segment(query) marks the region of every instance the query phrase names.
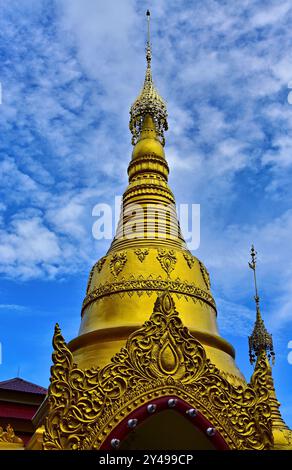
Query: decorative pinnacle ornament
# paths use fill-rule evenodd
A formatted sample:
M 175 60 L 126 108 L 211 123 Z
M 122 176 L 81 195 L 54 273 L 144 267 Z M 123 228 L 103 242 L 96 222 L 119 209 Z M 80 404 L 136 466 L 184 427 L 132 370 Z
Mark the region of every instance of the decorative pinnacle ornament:
M 256 320 L 253 331 L 251 335 L 248 339 L 249 343 L 249 351 L 250 363 L 253 364 L 260 355 L 264 352 L 266 352 L 269 359 L 271 359 L 274 365 L 275 359 L 275 355 L 273 345 L 272 335 L 268 332 L 266 328 L 260 312 L 258 289 L 257 285 L 256 270 L 257 259 L 256 258 L 257 253 L 252 244 L 251 251 L 251 262 L 248 263 L 254 274 L 255 295 L 254 297 L 256 305 Z
M 146 54 L 147 65 L 144 83 L 143 87 L 139 95 L 131 107 L 130 112 L 130 120 L 129 127 L 132 134 L 132 144 L 135 145 L 139 139 L 141 133 L 142 125 L 146 115 L 150 115 L 154 122 L 157 134 L 163 146 L 165 142 L 164 133 L 168 128 L 166 104 L 155 88 L 152 77 L 151 65 L 152 55 L 150 37 L 150 12 L 148 9 L 146 13 L 147 21 L 147 31 Z

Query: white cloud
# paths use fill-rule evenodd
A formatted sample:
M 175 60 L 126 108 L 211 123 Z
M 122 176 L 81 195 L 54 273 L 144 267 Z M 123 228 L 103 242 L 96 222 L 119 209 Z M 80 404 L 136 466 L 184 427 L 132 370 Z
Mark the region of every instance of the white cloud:
M 270 26 L 276 23 L 277 24 L 286 16 L 288 12 L 291 8 L 291 4 L 288 0 L 283 2 L 277 2 L 278 4 L 270 6 L 267 8 L 261 8 L 261 10 L 255 13 L 255 14 L 251 19 L 250 23 L 252 27 L 259 27 Z
M 0 269 L 2 273 L 11 274 L 17 276 L 30 277 L 38 277 L 40 270 L 39 264 L 43 264 L 43 268 L 56 260 L 61 255 L 60 247 L 56 235 L 44 226 L 39 218 L 35 218 L 28 220 L 21 218 L 15 219 L 11 224 L 11 230 L 6 231 L 0 230 Z
M 5 312 L 7 311 L 11 311 L 16 312 L 14 311 L 22 312 L 26 310 L 28 308 L 22 305 L 14 304 L 0 304 L 0 310 L 4 310 Z
M 238 302 L 233 302 L 217 297 L 216 302 L 218 314 L 218 320 L 220 328 L 220 332 L 224 334 L 232 334 L 240 337 L 247 338 L 251 333 L 255 319 L 255 309 L 250 309 L 243 305 Z

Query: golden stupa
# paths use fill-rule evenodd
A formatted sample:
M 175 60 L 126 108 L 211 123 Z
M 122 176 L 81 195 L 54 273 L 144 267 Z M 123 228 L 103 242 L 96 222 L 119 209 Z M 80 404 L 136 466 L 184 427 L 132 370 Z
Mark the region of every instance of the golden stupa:
M 256 290 L 256 306 L 257 318 L 254 331 L 249 339 L 251 360 L 257 362 L 249 384 L 236 366 L 234 348 L 218 334 L 216 305 L 212 296 L 209 275 L 205 265 L 189 252 L 181 233 L 176 213 L 174 196 L 168 185 L 169 170 L 164 151 L 164 133 L 168 128 L 166 104 L 155 88 L 152 80 L 149 23 L 150 12 L 147 12 L 148 36 L 146 51 L 147 68 L 143 89 L 130 109 L 130 127 L 134 149 L 128 169 L 129 183 L 123 195 L 120 219 L 115 237 L 106 255 L 96 262 L 90 273 L 81 315 L 81 326 L 77 337 L 66 345 L 57 324 L 53 341 L 54 350 L 49 394 L 34 419 L 36 431 L 29 444 L 28 449 L 253 449 L 292 449 L 292 434 L 281 418 L 273 383 L 270 361 L 274 356 L 271 336 L 267 333 L 260 313 L 258 295 Z M 251 269 L 256 270 L 255 252 L 252 251 Z

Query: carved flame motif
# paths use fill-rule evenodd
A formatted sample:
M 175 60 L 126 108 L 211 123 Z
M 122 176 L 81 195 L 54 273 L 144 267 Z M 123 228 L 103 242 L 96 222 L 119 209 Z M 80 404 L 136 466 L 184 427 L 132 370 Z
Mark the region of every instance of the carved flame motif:
M 146 257 L 149 253 L 149 250 L 147 249 L 141 249 L 139 248 L 135 250 L 135 253 L 140 261 L 142 263 Z
M 99 273 L 100 273 L 105 262 L 106 261 L 106 257 L 102 257 L 95 265 L 96 268 Z
M 190 269 L 191 269 L 195 261 L 195 257 L 191 255 L 192 254 L 188 252 L 184 252 L 184 257 L 187 262 L 188 265 Z
M 115 253 L 111 259 L 110 264 L 110 269 L 112 273 L 116 278 L 121 271 L 122 271 L 125 264 L 127 260 L 127 257 L 125 252 L 121 252 L 119 253 Z
M 102 257 L 97 263 L 95 263 L 90 272 L 87 285 L 86 294 L 88 294 L 90 290 L 91 284 L 91 283 L 95 269 L 99 272 L 101 272 L 102 267 L 106 260 L 106 257 Z
M 258 359 L 250 384 L 238 387 L 233 386 L 207 358 L 203 347 L 182 324 L 170 294 L 166 291 L 155 303 L 154 310 L 149 320 L 139 329 L 130 335 L 126 344 L 105 368 L 81 370 L 73 362 L 73 358 L 57 325 L 53 341 L 54 349 L 48 398 L 49 412 L 46 419 L 43 445 L 44 449 L 98 449 L 114 427 L 138 406 L 149 401 L 149 397 L 158 397 L 170 395 L 180 397 L 202 412 L 224 438 L 231 449 L 270 449 L 272 442 L 270 396 L 271 392 L 270 369 L 264 353 Z
M 205 283 L 207 289 L 210 290 L 211 286 L 210 277 L 208 272 L 206 268 L 202 262 L 200 260 L 199 262 L 200 268 L 203 279 Z
M 164 270 L 169 275 L 170 273 L 174 268 L 177 261 L 174 250 L 172 250 L 158 249 L 158 254 L 157 258 L 159 261 L 161 265 Z

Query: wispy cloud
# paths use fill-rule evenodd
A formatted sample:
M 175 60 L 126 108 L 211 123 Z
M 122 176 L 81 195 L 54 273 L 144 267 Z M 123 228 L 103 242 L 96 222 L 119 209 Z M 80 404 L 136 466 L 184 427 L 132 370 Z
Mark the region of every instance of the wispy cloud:
M 7 311 L 14 311 L 23 312 L 27 310 L 27 307 L 22 305 L 14 304 L 0 304 L 0 310 Z

